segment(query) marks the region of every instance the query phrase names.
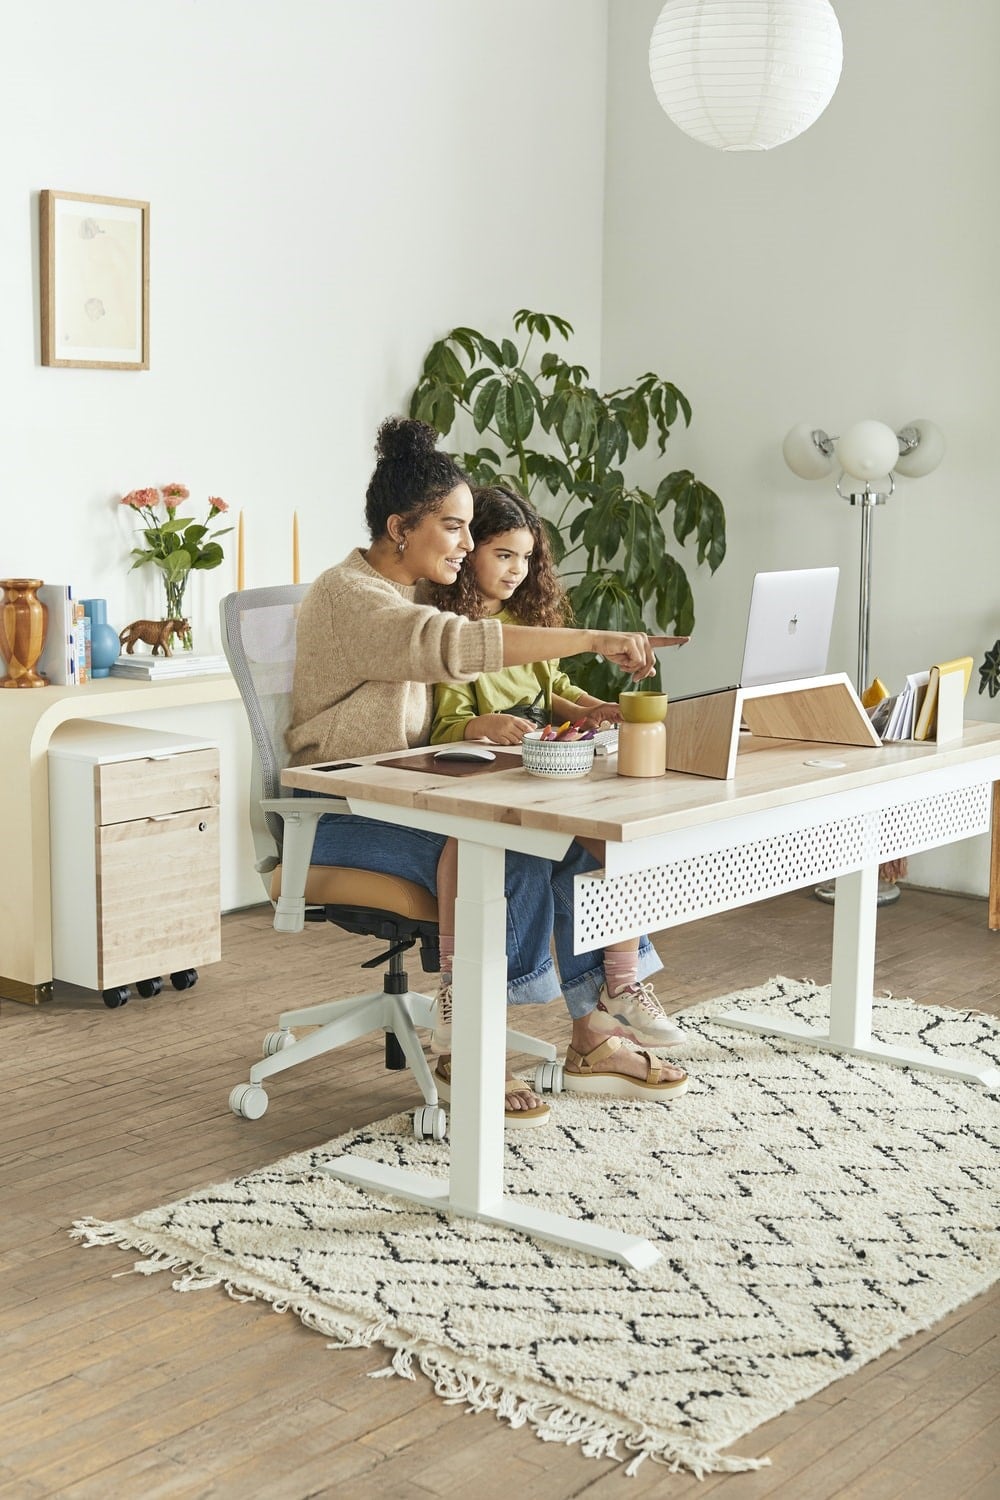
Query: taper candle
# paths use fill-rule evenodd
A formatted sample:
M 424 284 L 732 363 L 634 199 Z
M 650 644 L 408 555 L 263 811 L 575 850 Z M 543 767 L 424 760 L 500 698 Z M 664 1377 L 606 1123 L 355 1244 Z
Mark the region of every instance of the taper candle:
M 242 591 L 245 586 L 245 548 L 244 515 L 242 509 L 238 518 L 237 541 L 237 590 Z
M 300 577 L 299 533 L 297 511 L 293 511 L 292 541 L 292 584 L 299 584 Z

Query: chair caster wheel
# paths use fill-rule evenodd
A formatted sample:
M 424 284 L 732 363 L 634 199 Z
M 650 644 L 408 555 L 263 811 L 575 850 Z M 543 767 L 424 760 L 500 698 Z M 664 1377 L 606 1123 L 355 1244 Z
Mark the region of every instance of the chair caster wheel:
M 161 977 L 158 976 L 137 982 L 136 989 L 139 996 L 145 999 L 151 998 L 161 993 L 163 987 Z
M 537 1093 L 555 1095 L 561 1093 L 564 1087 L 564 1071 L 563 1066 L 560 1062 L 543 1061 L 536 1066 L 534 1077 L 534 1085 Z
M 117 1008 L 127 1003 L 130 996 L 130 990 L 128 986 L 119 986 L 103 990 L 103 1000 L 106 1007 L 111 1008 Z
M 265 1035 L 262 1046 L 262 1056 L 267 1057 L 273 1055 L 293 1045 L 296 1039 L 293 1033 L 287 1030 L 280 1030 Z
M 229 1097 L 229 1107 L 236 1114 L 246 1119 L 255 1120 L 261 1118 L 267 1110 L 269 1101 L 266 1092 L 260 1085 L 248 1084 L 240 1084 L 232 1090 Z
M 196 969 L 186 969 L 188 970 L 174 972 L 170 976 L 171 982 L 174 988 L 180 991 L 193 987 L 196 983 L 198 978 L 198 974 Z
M 423 1139 L 441 1141 L 446 1138 L 447 1128 L 447 1113 L 439 1106 L 425 1105 L 415 1111 L 413 1117 L 414 1136 L 419 1140 Z

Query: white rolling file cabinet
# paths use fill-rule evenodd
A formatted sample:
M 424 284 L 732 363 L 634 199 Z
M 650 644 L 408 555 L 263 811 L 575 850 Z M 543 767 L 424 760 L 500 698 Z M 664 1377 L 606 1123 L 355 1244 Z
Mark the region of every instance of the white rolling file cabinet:
M 147 998 L 160 992 L 164 973 L 177 989 L 187 989 L 197 981 L 197 966 L 220 959 L 219 749 L 206 740 L 94 720 L 66 723 L 54 733 L 48 751 L 53 967 L 54 978 L 102 992 L 105 1004 L 113 1008 L 128 1000 L 132 983 Z

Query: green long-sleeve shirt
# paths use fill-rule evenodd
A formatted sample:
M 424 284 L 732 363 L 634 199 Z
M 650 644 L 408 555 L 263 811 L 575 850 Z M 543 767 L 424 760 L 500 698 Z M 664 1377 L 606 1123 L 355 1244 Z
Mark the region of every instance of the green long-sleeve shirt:
M 573 702 L 586 695 L 585 690 L 574 685 L 562 670 L 558 658 L 479 674 L 473 681 L 436 684 L 434 692 L 434 716 L 430 740 L 434 744 L 463 740 L 468 721 L 480 715 L 503 712 L 535 700 L 540 691 L 543 695 L 541 701 L 548 710 L 554 695 Z M 493 617 L 503 623 L 521 623 L 505 609 Z

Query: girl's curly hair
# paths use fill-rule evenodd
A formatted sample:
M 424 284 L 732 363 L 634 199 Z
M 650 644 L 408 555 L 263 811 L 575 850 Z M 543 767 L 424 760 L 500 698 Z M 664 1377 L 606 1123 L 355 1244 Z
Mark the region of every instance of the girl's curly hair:
M 377 461 L 366 492 L 365 518 L 373 541 L 386 535 L 388 516 L 398 513 L 403 519 L 403 531 L 412 530 L 425 516 L 437 510 L 444 497 L 460 483 L 468 482 L 466 474 L 450 456 L 437 448 L 437 433 L 431 425 L 414 420 L 389 417 L 379 427 L 376 445 Z
M 529 502 L 504 486 L 473 488 L 474 513 L 470 529 L 476 547 L 510 531 L 524 529 L 530 531 L 534 543 L 526 576 L 506 606 L 519 624 L 550 627 L 566 624 L 570 614 L 568 600 L 556 574 L 546 531 L 539 516 Z M 431 600 L 439 608 L 477 620 L 488 612 L 470 561 L 466 561 L 455 584 L 434 586 L 429 591 Z

